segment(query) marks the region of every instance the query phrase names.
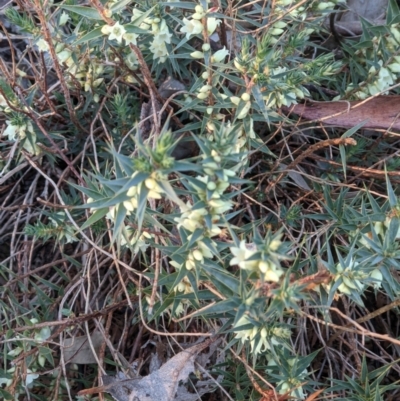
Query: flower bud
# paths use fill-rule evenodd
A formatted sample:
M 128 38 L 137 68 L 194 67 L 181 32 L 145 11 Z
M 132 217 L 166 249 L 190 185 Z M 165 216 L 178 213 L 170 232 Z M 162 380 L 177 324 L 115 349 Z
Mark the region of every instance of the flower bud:
M 204 56 L 203 52 L 197 51 L 190 53 L 190 56 L 193 58 L 199 59 L 204 58 Z
M 205 85 L 201 88 L 200 88 L 199 92 L 201 93 L 205 93 L 210 91 L 212 88 L 213 87 L 209 85 Z
M 200 5 L 196 5 L 195 10 L 195 12 L 200 14 L 204 13 L 204 10 L 202 6 Z
M 241 97 L 242 100 L 246 102 L 250 100 L 250 95 L 247 93 L 243 93 Z
M 208 97 L 208 93 L 206 93 L 202 92 L 198 94 L 197 97 L 198 99 L 203 100 L 207 98 Z
M 252 102 L 248 101 L 240 112 L 237 116 L 237 119 L 242 119 L 246 117 L 251 107 L 251 103 Z
M 203 255 L 201 251 L 197 249 L 193 251 L 193 255 L 194 259 L 198 261 L 202 261 L 203 259 Z

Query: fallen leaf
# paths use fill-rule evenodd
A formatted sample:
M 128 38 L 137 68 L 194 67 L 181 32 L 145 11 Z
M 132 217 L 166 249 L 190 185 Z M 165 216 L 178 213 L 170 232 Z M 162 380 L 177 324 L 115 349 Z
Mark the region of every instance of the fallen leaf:
M 93 354 L 87 335 L 68 339 L 64 340 L 64 347 L 63 352 L 66 363 L 84 364 L 88 364 L 97 363 L 97 360 Z M 104 340 L 103 335 L 98 331 L 96 331 L 91 334 L 91 340 L 94 350 L 98 352 Z
M 96 388 L 80 391 L 78 395 L 83 395 L 92 394 L 96 392 L 107 392 L 113 396 L 116 401 L 132 401 L 136 400 L 145 401 L 171 401 L 175 399 L 180 381 L 186 381 L 190 373 L 194 372 L 194 360 L 199 353 L 210 345 L 214 341 L 210 339 L 202 343 L 182 351 L 176 355 L 167 362 L 158 370 L 142 378 L 132 379 L 125 379 L 124 375 L 120 374 L 115 377 L 106 375 L 102 377 L 104 385 Z
M 372 98 L 367 101 L 358 101 L 312 102 L 308 101 L 303 104 L 297 104 L 290 107 L 281 107 L 285 113 L 294 113 L 307 120 L 314 120 L 330 125 L 334 125 L 346 128 L 350 128 L 355 126 L 361 122 L 366 121 L 362 129 L 372 128 L 370 129 L 400 129 L 400 96 L 380 96 Z

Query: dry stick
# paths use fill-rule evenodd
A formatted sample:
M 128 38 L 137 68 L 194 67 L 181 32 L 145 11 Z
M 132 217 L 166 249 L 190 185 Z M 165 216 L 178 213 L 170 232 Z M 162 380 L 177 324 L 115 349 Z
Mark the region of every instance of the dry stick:
M 355 333 L 360 335 L 378 339 L 390 342 L 397 345 L 400 345 L 400 340 L 392 338 L 387 335 L 383 335 L 369 331 L 364 328 L 355 321 L 350 318 L 344 314 L 336 308 L 329 307 L 325 307 L 333 311 L 337 313 L 351 324 L 358 329 L 349 328 L 345 326 L 340 326 L 323 320 L 309 314 L 305 312 L 300 312 L 305 316 L 310 319 L 315 321 L 323 325 L 326 325 L 335 329 L 352 333 Z M 325 306 L 317 306 L 320 308 Z
M 111 248 L 114 264 L 115 264 L 119 280 L 123 289 L 127 299 L 130 307 L 133 309 L 133 306 L 131 302 L 130 302 L 128 290 L 127 290 L 125 282 L 122 277 L 120 266 L 119 267 L 120 262 L 115 252 L 115 249 L 113 245 Z M 110 241 L 112 244 L 112 233 L 109 220 L 108 222 L 107 220 L 107 227 L 109 234 Z
M 32 275 L 36 274 L 41 271 L 59 264 L 67 262 L 71 259 L 60 259 L 49 263 L 30 271 L 30 272 L 19 276 L 16 278 L 9 281 L 2 286 L 3 288 L 4 289 L 8 287 L 14 283 Z M 90 252 L 91 250 L 90 248 L 89 250 L 83 251 L 70 256 L 70 258 L 74 257 L 78 257 L 86 254 Z
M 43 69 L 42 72 L 44 76 L 43 79 L 39 80 L 39 86 L 42 86 L 41 91 L 42 89 L 43 96 L 46 99 L 47 103 L 51 110 L 53 114 L 59 116 L 62 122 L 66 124 L 67 121 L 64 116 L 61 115 L 56 108 L 56 107 L 49 97 L 47 81 L 46 76 L 47 78 L 47 70 L 46 63 L 44 59 L 44 55 L 43 52 L 40 52 L 40 58 L 41 64 Z M 32 65 L 34 65 L 33 62 Z
M 253 368 L 248 364 L 245 358 L 242 358 L 233 351 L 232 348 L 229 348 L 229 349 L 234 357 L 240 361 L 241 361 L 242 365 L 245 366 L 246 370 L 246 372 L 248 371 L 252 373 L 255 377 L 256 376 L 271 389 L 274 393 L 275 397 L 277 397 L 277 394 L 274 386 L 270 383 Z
M 153 145 L 153 150 L 156 143 L 156 139 L 160 132 L 160 122 L 157 116 L 158 103 L 157 99 L 157 95 L 159 96 L 158 92 L 152 79 L 150 71 L 146 63 L 140 50 L 136 45 L 130 44 L 129 46 L 136 56 L 142 69 L 142 72 L 144 80 L 149 89 L 150 93 L 153 115 L 154 124 L 155 128 L 155 133 Z M 160 116 L 161 119 L 161 113 Z
M 160 263 L 160 250 L 158 246 L 156 246 L 154 250 L 154 260 L 155 266 L 154 273 L 155 271 L 152 287 L 152 291 L 149 303 L 149 314 L 152 314 L 154 303 L 155 305 L 155 300 L 157 293 L 158 281 L 160 273 L 161 268 Z M 150 204 L 153 210 L 156 210 L 155 199 L 151 199 Z M 158 244 L 159 242 L 159 235 L 156 235 L 155 238 L 155 243 Z M 157 234 L 159 233 L 159 227 L 155 226 L 155 230 Z
M 75 111 L 72 105 L 70 93 L 63 74 L 61 70 L 60 64 L 57 57 L 52 39 L 51 34 L 48 28 L 46 18 L 43 12 L 42 7 L 39 0 L 34 0 L 34 6 L 35 10 L 39 18 L 42 28 L 43 36 L 47 43 L 49 48 L 49 52 L 53 61 L 55 70 L 61 85 L 68 111 L 70 117 L 75 126 L 79 128 L 83 133 L 88 131 L 81 125 L 76 116 Z
M 5 34 L 7 38 L 7 40 L 9 44 L 9 48 L 11 53 L 12 65 L 13 70 L 12 74 L 14 78 L 16 75 L 16 69 L 15 56 L 15 52 L 14 48 L 12 44 L 11 37 L 10 39 L 9 34 L 1 20 L 0 21 L 0 26 Z M 12 83 L 13 85 L 14 81 L 10 81 L 10 85 Z
M 390 310 L 395 307 L 400 305 L 400 298 L 396 300 L 387 305 L 380 308 L 375 311 L 370 313 L 355 320 L 356 323 L 362 323 L 372 319 Z M 333 335 L 333 336 L 329 338 L 328 345 L 330 345 L 342 334 L 338 332 Z M 348 323 L 345 327 L 350 327 L 352 323 Z
M 298 156 L 295 160 L 293 160 L 285 170 L 285 171 L 280 174 L 276 180 L 268 185 L 264 193 L 269 193 L 274 186 L 276 186 L 288 171 L 296 167 L 303 159 L 307 157 L 311 154 L 325 147 L 331 146 L 346 145 L 355 145 L 358 143 L 352 138 L 337 138 L 335 139 L 330 139 L 322 141 L 311 146 L 304 152 Z
M 62 326 L 61 330 L 63 330 L 67 327 L 76 325 L 92 319 L 101 317 L 106 316 L 113 311 L 122 307 L 127 306 L 129 300 L 125 299 L 124 300 L 106 307 L 104 309 L 90 313 L 81 315 L 77 317 L 67 318 L 60 320 L 55 321 L 51 321 L 24 326 L 18 327 L 11 329 L 14 333 L 21 332 L 28 330 L 30 331 L 40 329 L 46 327 L 51 327 Z M 136 295 L 130 295 L 130 301 L 138 301 L 138 296 Z M 6 329 L 0 332 L 0 336 L 5 335 L 9 329 Z
M 359 176 L 370 176 L 378 178 L 385 178 L 386 176 L 394 178 L 398 177 L 400 178 L 400 171 L 385 171 L 369 168 L 371 167 L 363 167 L 351 166 L 347 164 L 346 167 L 348 169 L 358 173 L 358 174 L 355 178 Z M 309 157 L 326 162 L 334 166 L 341 167 L 342 164 L 325 158 L 320 156 L 314 155 L 309 155 Z

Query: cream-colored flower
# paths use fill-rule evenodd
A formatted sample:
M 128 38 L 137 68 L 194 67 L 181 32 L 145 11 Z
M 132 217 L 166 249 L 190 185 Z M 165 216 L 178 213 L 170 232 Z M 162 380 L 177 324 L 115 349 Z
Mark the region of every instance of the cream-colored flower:
M 150 199 L 161 199 L 162 197 L 163 190 L 158 183 L 157 180 L 152 177 L 148 177 L 144 182 L 144 184 L 149 191 L 147 198 Z
M 150 50 L 153 54 L 153 58 L 154 60 L 158 59 L 160 63 L 161 62 L 165 62 L 169 53 L 167 48 L 165 42 L 161 42 L 155 39 L 152 43 L 150 47 Z
M 165 20 L 163 19 L 161 22 L 160 27 L 155 37 L 156 40 L 162 42 L 169 44 L 171 43 L 172 34 L 170 32 Z
M 40 51 L 45 52 L 49 51 L 49 46 L 46 40 L 42 38 L 38 40 L 36 44 L 38 47 Z
M 123 202 L 123 204 L 125 208 L 127 211 L 127 215 L 130 215 L 133 210 L 137 209 L 138 205 L 137 197 L 138 193 L 138 189 L 137 186 L 132 186 L 127 192 L 127 196 L 131 197 L 130 198 L 129 200 Z
M 182 21 L 184 25 L 184 26 L 181 27 L 180 32 L 186 34 L 186 38 L 189 39 L 192 35 L 196 35 L 201 33 L 203 29 L 203 26 L 201 22 L 195 19 L 189 20 L 185 18 L 184 17 Z
M 363 273 L 358 271 L 353 268 L 359 264 L 356 262 L 350 261 L 349 266 L 344 268 L 340 263 L 336 265 L 336 269 L 337 273 L 335 277 L 335 281 L 342 279 L 342 283 L 339 285 L 338 289 L 342 294 L 350 295 L 352 291 L 357 290 L 355 291 L 361 292 L 365 286 L 359 281 L 366 277 Z
M 8 140 L 13 141 L 15 141 L 18 135 L 19 129 L 21 127 L 12 125 L 11 121 L 6 120 L 7 127 L 4 131 L 2 136 L 8 136 Z
M 258 267 L 259 261 L 256 260 L 248 261 L 249 258 L 253 256 L 255 252 L 251 250 L 246 246 L 245 241 L 241 241 L 239 247 L 230 247 L 231 253 L 235 256 L 230 260 L 230 265 L 237 265 L 241 268 L 247 270 L 254 270 Z
M 219 199 L 211 199 L 208 203 L 208 204 L 211 208 L 211 213 L 216 215 L 220 215 L 224 213 L 232 208 L 232 204 L 230 201 L 226 201 Z
M 103 26 L 101 30 L 103 34 L 108 35 L 108 39 L 111 40 L 117 40 L 117 42 L 121 44 L 122 42 L 123 37 L 126 32 L 125 28 L 118 22 L 116 22 L 113 26 L 107 25 Z
M 64 11 L 63 11 L 60 17 L 59 22 L 59 26 L 62 26 L 66 24 L 70 19 L 70 18 L 69 14 Z
M 236 331 L 235 337 L 236 339 L 240 339 L 242 343 L 246 342 L 247 340 L 252 338 L 253 334 L 253 330 L 254 326 L 252 328 L 244 330 Z M 243 315 L 237 322 L 234 326 L 233 329 L 243 326 L 244 326 L 251 323 L 247 316 Z
M 255 345 L 256 339 L 256 335 L 251 341 L 251 346 L 252 352 L 256 355 L 260 353 L 260 352 L 264 352 L 270 348 L 270 346 L 267 339 L 267 331 L 264 327 L 260 330 L 259 335 L 259 340 L 256 347 Z M 277 341 L 276 344 L 280 344 Z
M 212 35 L 221 22 L 221 20 L 211 17 L 209 18 L 207 18 L 207 29 L 208 35 Z
M 374 280 L 372 284 L 373 287 L 378 288 L 381 286 L 383 278 L 383 276 L 381 272 L 378 268 L 375 268 L 368 276 Z
M 278 266 L 274 263 L 270 261 L 260 261 L 258 267 L 265 281 L 267 281 L 278 282 L 280 277 L 283 273 L 283 271 L 280 266 Z
M 224 47 L 224 48 L 219 50 L 212 55 L 211 60 L 213 62 L 219 63 L 220 62 L 224 60 L 227 55 L 229 55 L 229 51 Z
M 188 210 L 184 211 L 180 217 L 173 219 L 178 223 L 177 228 L 183 227 L 187 230 L 193 232 L 198 228 L 203 227 L 204 221 L 204 216 L 208 214 L 207 210 L 203 208 L 192 210 L 189 208 Z
M 123 38 L 125 41 L 126 45 L 133 44 L 133 45 L 137 45 L 137 39 L 139 35 L 134 33 L 125 33 L 124 35 L 123 33 Z

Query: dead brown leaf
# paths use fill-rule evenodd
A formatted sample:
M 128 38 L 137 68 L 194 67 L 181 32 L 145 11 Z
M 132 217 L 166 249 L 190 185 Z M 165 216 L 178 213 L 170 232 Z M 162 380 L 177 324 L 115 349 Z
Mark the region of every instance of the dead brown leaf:
M 291 107 L 281 107 L 285 113 L 294 113 L 307 120 L 311 120 L 321 122 L 325 124 L 340 126 L 346 128 L 354 127 L 363 121 L 367 122 L 363 125 L 363 129 L 396 129 L 400 130 L 400 96 L 395 95 L 391 96 L 379 96 L 372 98 L 367 101 L 345 101 L 323 102 L 312 102 L 308 101 L 303 104 L 298 104 Z

